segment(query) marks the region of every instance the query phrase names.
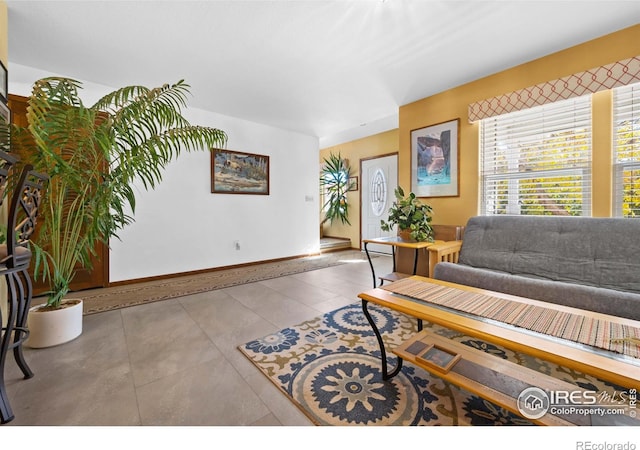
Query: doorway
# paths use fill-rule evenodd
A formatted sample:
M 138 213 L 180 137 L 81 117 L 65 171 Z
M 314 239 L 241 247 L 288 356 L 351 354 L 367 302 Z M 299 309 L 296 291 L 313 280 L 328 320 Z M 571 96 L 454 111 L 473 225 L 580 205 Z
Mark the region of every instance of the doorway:
M 362 194 L 361 203 L 361 246 L 363 250 L 362 240 L 395 235 L 394 229 L 388 232 L 381 230 L 380 221 L 388 219 L 388 210 L 394 199 L 394 191 L 398 184 L 398 154 L 393 154 L 365 160 L 361 160 L 361 172 L 362 179 L 361 190 Z M 379 245 L 369 244 L 368 250 L 380 253 L 391 254 L 391 247 L 387 245 Z

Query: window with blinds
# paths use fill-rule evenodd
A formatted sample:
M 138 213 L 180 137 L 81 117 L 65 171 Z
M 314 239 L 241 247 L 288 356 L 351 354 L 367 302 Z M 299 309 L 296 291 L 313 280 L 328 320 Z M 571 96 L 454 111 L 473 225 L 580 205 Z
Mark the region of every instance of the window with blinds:
M 640 218 L 640 84 L 634 84 L 614 89 L 614 105 L 613 154 L 614 186 L 614 215 L 618 217 Z
M 481 120 L 480 129 L 480 147 L 481 213 L 485 215 L 511 214 L 520 215 L 557 215 L 590 216 L 591 212 L 591 94 Z

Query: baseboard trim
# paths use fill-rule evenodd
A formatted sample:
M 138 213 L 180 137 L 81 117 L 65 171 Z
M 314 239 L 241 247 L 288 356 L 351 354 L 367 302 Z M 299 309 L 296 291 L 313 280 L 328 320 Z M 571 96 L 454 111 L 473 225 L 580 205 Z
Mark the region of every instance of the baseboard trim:
M 247 267 L 260 264 L 278 262 L 302 258 L 321 255 L 321 252 L 310 254 L 279 258 L 252 262 L 226 266 L 190 271 L 140 278 L 111 282 L 105 287 L 114 287 L 153 281 L 157 281 L 186 276 L 204 274 L 224 270 Z

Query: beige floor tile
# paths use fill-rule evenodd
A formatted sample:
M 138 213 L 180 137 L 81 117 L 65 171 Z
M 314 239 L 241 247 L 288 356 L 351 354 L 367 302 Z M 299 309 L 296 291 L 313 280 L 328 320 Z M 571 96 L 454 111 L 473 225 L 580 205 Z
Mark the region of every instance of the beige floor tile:
M 7 359 L 5 374 L 8 395 L 16 417 L 8 426 L 29 425 L 107 426 L 128 425 L 161 425 L 262 426 L 309 426 L 311 421 L 238 350 L 238 346 L 287 326 L 297 324 L 358 300 L 357 293 L 372 288 L 371 270 L 367 262 L 363 261 L 225 289 L 86 316 L 82 335 L 72 342 L 48 349 L 25 349 L 25 355 L 36 376 L 25 381 L 10 354 Z M 378 274 L 389 272 L 392 267 L 390 257 L 373 259 Z
M 221 359 L 222 355 L 208 337 L 190 316 L 178 301 L 173 300 L 165 302 L 158 302 L 126 309 L 122 311 L 126 339 L 135 385 L 140 386 L 155 380 L 184 371 L 192 367 L 214 359 Z
M 262 317 L 280 328 L 301 322 L 318 314 L 318 310 L 312 308 L 292 298 L 271 289 L 259 283 L 254 283 L 225 289 L 225 291 L 251 309 Z
M 169 376 L 148 384 L 137 389 L 138 401 L 143 425 L 249 425 L 269 414 L 269 410 L 243 379 L 224 359 L 202 364 L 180 373 Z
M 258 371 L 254 371 L 246 380 L 251 387 L 259 396 L 266 405 L 268 405 L 273 414 L 282 425 L 289 426 L 308 426 L 313 424 L 299 408 L 289 400 L 287 396 L 271 382 L 268 378 Z
M 300 302 L 313 308 L 316 304 L 321 303 L 336 297 L 335 292 L 306 283 L 293 277 L 285 277 L 271 280 L 267 280 L 261 283 L 268 287 Z
M 27 381 L 17 377 L 19 373 L 17 367 L 12 372 L 15 376 L 6 384 L 16 419 L 10 425 L 139 425 L 140 421 L 135 395 L 135 390 L 123 330 L 104 325 L 111 320 L 121 323 L 119 311 L 105 316 L 105 322 L 89 317 L 85 324 L 83 334 L 72 342 L 47 349 L 26 349 L 25 356 L 35 375 Z

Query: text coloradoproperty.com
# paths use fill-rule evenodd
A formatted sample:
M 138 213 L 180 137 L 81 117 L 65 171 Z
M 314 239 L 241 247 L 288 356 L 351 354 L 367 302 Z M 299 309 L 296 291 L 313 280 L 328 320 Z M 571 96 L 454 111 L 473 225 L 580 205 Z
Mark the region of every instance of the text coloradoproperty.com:
M 556 406 L 552 406 L 549 410 L 551 414 L 558 415 L 566 414 L 573 415 L 582 415 L 586 416 L 593 415 L 601 416 L 610 415 L 624 415 L 626 412 L 626 408 L 591 407 L 563 406 L 560 407 Z

